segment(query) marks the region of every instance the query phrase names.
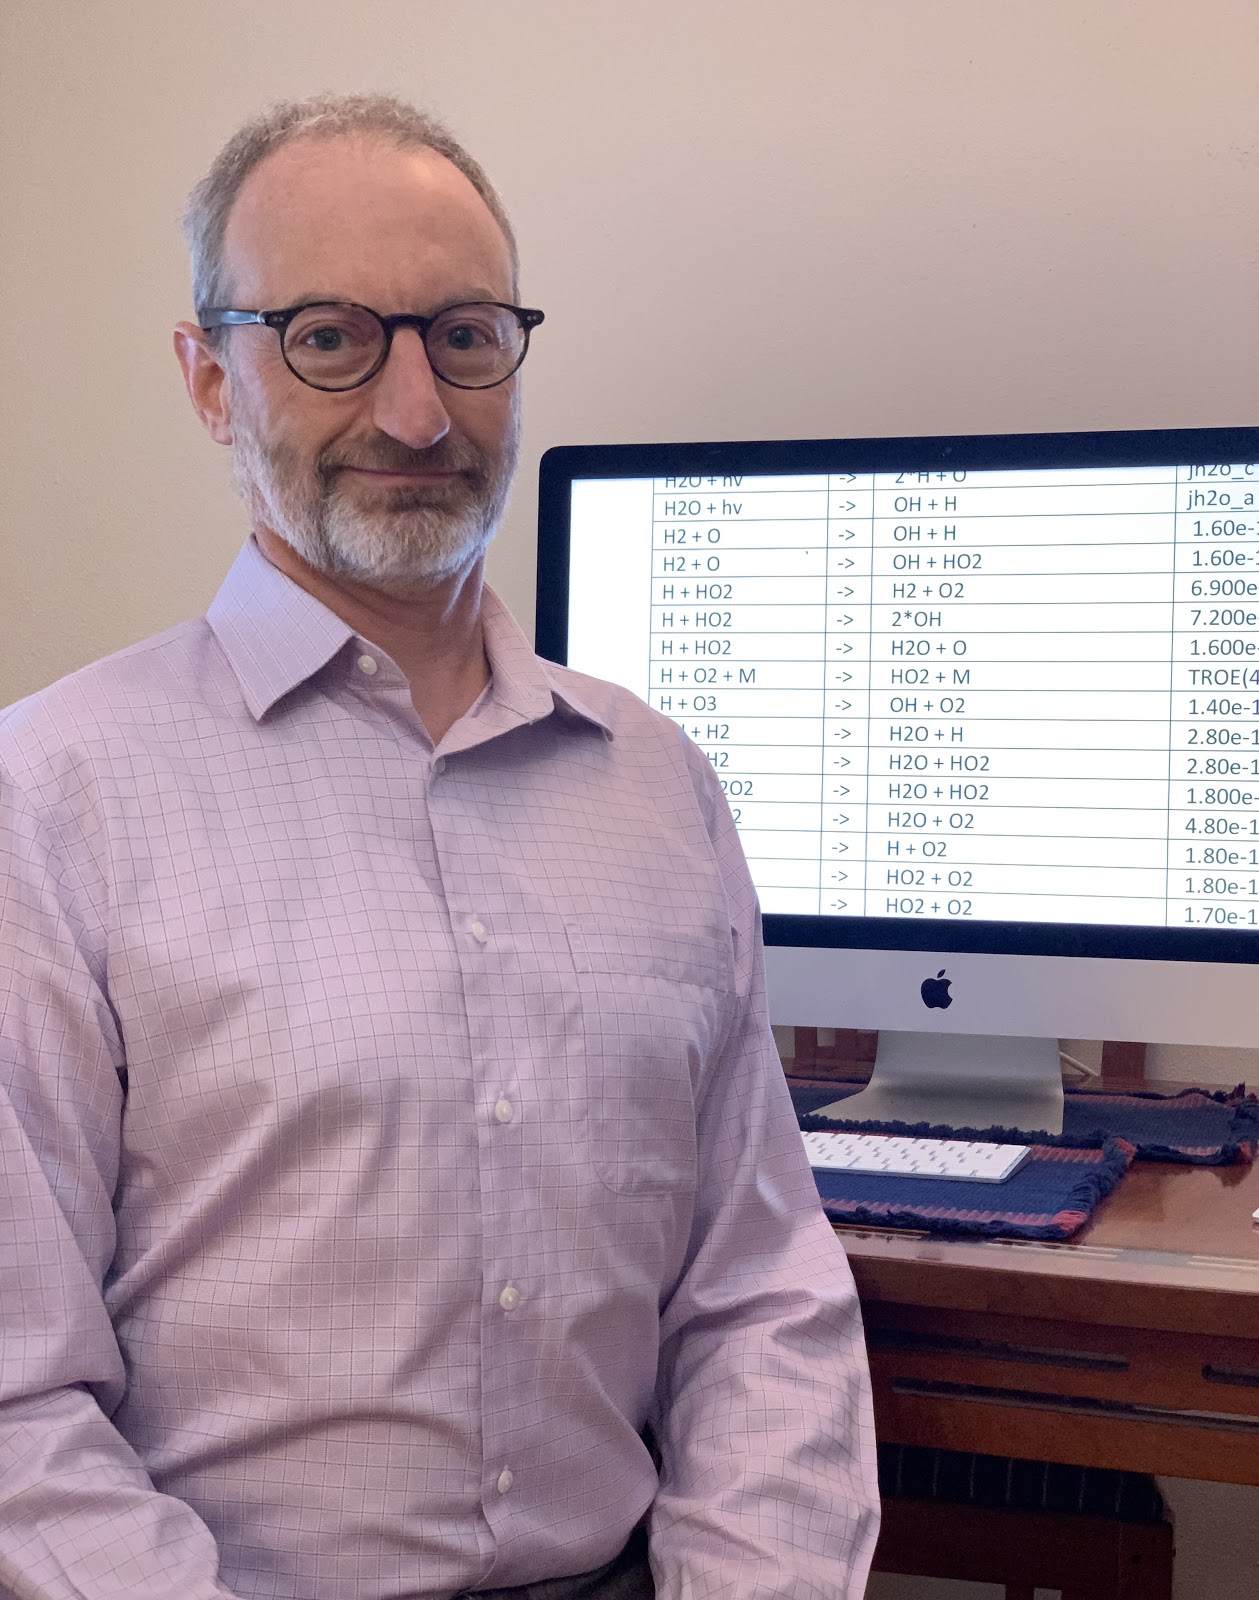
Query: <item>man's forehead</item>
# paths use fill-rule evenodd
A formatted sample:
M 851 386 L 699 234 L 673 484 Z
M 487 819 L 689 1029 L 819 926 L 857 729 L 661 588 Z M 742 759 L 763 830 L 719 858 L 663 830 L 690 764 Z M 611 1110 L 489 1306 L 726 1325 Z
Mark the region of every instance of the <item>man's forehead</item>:
M 466 276 L 501 296 L 511 282 L 510 253 L 501 230 L 469 179 L 439 153 L 426 148 L 402 148 L 383 139 L 356 137 L 297 140 L 266 158 L 245 180 L 228 219 L 224 249 L 229 276 L 240 291 L 256 283 L 260 290 L 276 277 L 289 282 L 297 272 L 306 284 L 353 297 L 351 281 L 366 272 Z

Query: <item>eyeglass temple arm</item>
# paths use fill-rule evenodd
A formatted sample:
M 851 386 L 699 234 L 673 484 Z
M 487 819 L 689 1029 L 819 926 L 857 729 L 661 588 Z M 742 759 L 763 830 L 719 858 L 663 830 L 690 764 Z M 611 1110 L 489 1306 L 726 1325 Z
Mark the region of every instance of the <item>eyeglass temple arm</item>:
M 267 314 L 261 311 L 216 308 L 205 309 L 198 322 L 203 331 L 208 331 L 218 327 L 259 323 L 265 323 Z

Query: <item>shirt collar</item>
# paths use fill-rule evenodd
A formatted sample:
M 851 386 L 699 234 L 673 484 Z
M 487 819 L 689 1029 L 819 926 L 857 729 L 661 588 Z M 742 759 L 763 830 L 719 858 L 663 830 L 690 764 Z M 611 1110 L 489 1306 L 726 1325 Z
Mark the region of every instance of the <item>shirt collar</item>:
M 537 656 L 527 638 L 501 599 L 487 586 L 483 589 L 482 612 L 486 646 L 492 673 L 492 694 L 497 703 L 526 721 L 536 721 L 557 711 L 593 725 L 610 738 L 613 730 L 563 669 Z
M 207 612 L 207 620 L 227 657 L 252 716 L 259 721 L 279 700 L 327 664 L 355 634 L 347 624 L 268 561 L 251 536 L 240 551 Z
M 243 545 L 207 613 L 207 620 L 229 662 L 251 714 L 259 722 L 276 703 L 328 664 L 356 636 L 348 624 L 267 560 L 252 537 Z M 492 673 L 490 704 L 514 723 L 538 721 L 558 710 L 595 726 L 610 738 L 612 730 L 563 670 L 539 658 L 501 599 L 487 586 L 483 589 L 482 610 L 486 647 Z

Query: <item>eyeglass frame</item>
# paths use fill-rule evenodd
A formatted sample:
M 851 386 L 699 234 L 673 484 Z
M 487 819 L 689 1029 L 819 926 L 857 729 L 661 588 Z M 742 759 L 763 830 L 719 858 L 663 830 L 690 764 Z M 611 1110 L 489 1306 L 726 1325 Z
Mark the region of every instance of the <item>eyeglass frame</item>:
M 543 311 L 490 300 L 457 302 L 430 316 L 408 313 L 382 314 L 360 303 L 342 300 L 317 300 L 268 311 L 208 306 L 199 316 L 198 323 L 203 332 L 211 332 L 223 327 L 261 325 L 273 328 L 279 339 L 282 358 L 293 376 L 309 387 L 325 393 L 347 393 L 367 383 L 383 369 L 391 351 L 394 333 L 400 327 L 414 328 L 418 333 L 435 377 L 449 386 L 472 392 L 497 387 L 515 375 L 527 355 L 531 331 L 545 319 Z M 365 312 L 380 324 L 384 337 L 382 349 L 376 362 L 363 377 L 345 386 L 331 387 L 312 382 L 295 369 L 286 350 L 285 333 L 297 314 L 319 306 L 328 306 Z M 427 344 L 428 330 L 441 319 L 466 307 L 486 305 L 509 311 L 515 315 L 523 334 L 523 344 L 518 358 L 509 372 L 488 384 L 463 384 L 445 377 L 432 363 Z

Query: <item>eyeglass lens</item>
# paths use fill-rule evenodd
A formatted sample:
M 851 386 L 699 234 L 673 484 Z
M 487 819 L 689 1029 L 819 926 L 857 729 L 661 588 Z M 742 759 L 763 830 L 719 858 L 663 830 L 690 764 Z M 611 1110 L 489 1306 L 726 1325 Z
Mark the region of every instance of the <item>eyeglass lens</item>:
M 319 304 L 305 307 L 289 322 L 284 334 L 284 353 L 291 367 L 305 381 L 322 389 L 350 388 L 370 374 L 381 359 L 386 337 L 384 326 L 370 310 L 349 305 Z M 424 335 L 427 357 L 435 374 L 456 385 L 485 388 L 503 380 L 513 372 L 523 356 L 525 333 L 512 311 L 488 303 L 461 305 L 439 315 Z

